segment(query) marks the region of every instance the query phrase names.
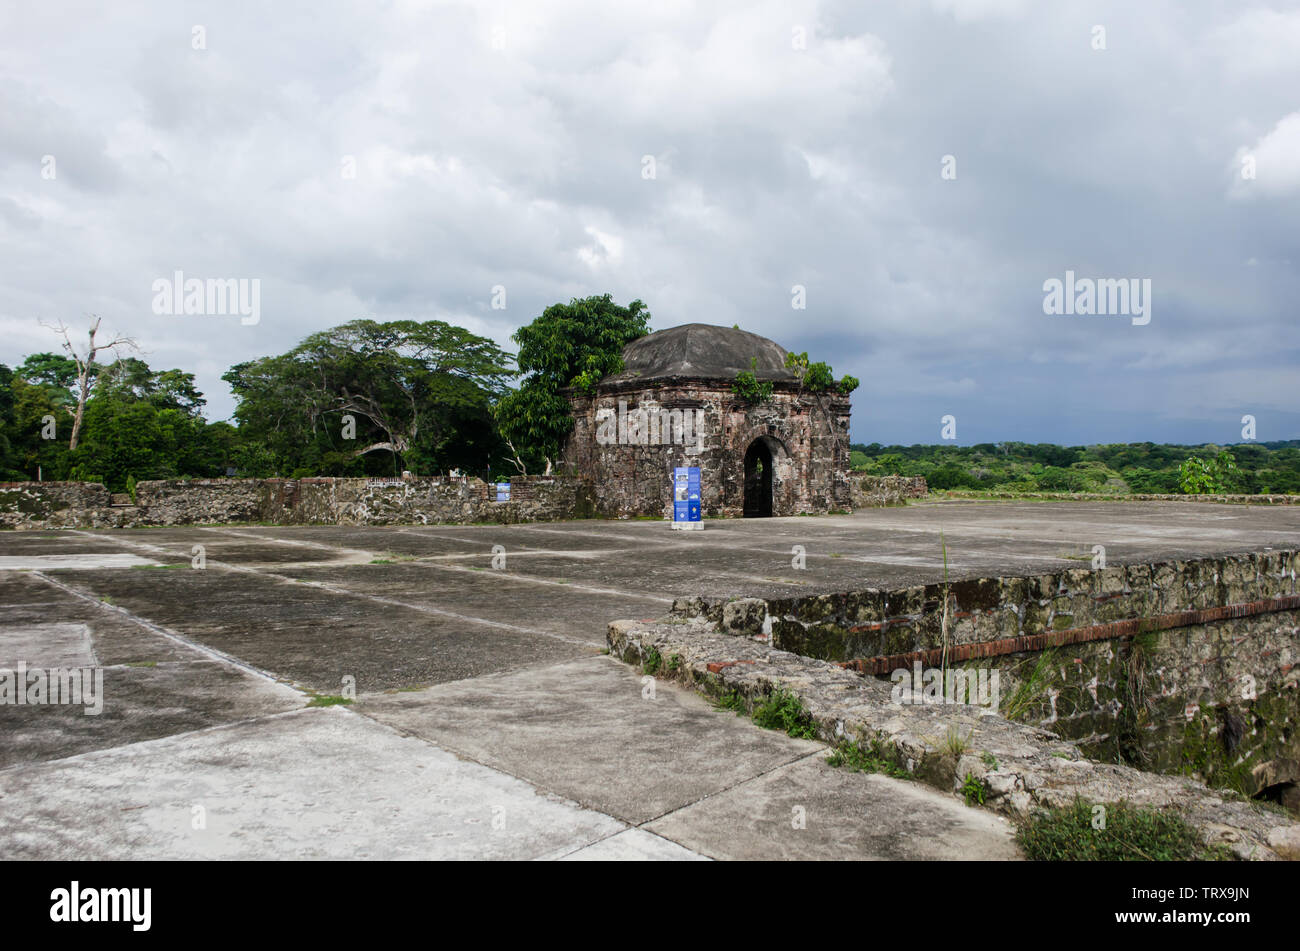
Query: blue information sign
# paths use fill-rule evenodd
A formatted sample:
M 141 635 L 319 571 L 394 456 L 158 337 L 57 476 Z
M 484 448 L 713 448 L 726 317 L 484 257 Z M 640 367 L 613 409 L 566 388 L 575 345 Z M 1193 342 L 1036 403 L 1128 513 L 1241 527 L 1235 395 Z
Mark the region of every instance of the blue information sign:
M 700 469 L 696 467 L 676 467 L 673 472 L 673 519 L 674 527 L 683 527 L 702 528 L 702 524 L 691 525 L 691 523 L 701 523 L 701 492 Z
M 502 483 L 496 483 L 496 501 L 501 502 L 506 502 L 510 501 L 510 492 L 511 484 L 507 482 Z

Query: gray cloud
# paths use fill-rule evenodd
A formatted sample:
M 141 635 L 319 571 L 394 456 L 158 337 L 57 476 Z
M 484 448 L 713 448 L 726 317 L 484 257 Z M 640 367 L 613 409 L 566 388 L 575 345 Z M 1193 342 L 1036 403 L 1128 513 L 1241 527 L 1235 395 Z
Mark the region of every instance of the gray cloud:
M 1294 334 L 1300 252 L 1300 10 L 1264 4 L 1025 3 L 1014 0 L 664 4 L 631 7 L 583 2 L 481 6 L 410 1 L 379 7 L 327 3 L 261 10 L 192 4 L 57 5 L 8 14 L 0 35 L 0 247 L 7 263 L 0 285 L 0 361 L 56 346 L 37 319 L 75 321 L 91 310 L 142 341 L 152 363 L 195 370 L 218 418 L 232 407 L 220 374 L 232 363 L 288 348 L 309 332 L 359 316 L 450 319 L 504 343 L 548 303 L 594 292 L 646 300 L 659 328 L 693 320 L 743 325 L 859 377 L 852 435 L 863 442 L 935 442 L 943 413 L 958 415 L 960 441 L 1233 440 L 1244 412 L 1258 416 L 1260 439 L 1300 437 Z M 1071 269 L 1083 277 L 1150 277 L 1155 295 L 1152 322 L 1044 315 L 1042 283 Z M 260 278 L 263 320 L 156 316 L 150 310 L 151 282 L 178 269 L 191 276 Z M 58 178 L 41 179 L 41 157 L 56 154 Z M 807 287 L 807 310 L 790 309 L 794 284 Z M 508 309 L 490 308 L 492 286 L 506 286 Z M 957 179 L 940 179 L 943 156 L 956 157 Z M 193 49 L 192 26 L 206 28 L 206 49 Z M 1093 27 L 1105 27 L 1106 50 L 1092 49 Z M 1257 178 L 1240 177 L 1245 157 L 1257 159 Z M 643 155 L 655 158 L 655 178 L 643 178 Z

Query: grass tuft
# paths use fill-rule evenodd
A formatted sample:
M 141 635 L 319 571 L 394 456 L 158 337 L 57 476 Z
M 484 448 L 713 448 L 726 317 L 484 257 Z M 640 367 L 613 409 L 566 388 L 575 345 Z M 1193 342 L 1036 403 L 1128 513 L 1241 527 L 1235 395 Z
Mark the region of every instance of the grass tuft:
M 311 707 L 326 707 L 340 705 L 351 705 L 354 701 L 351 699 L 336 695 L 313 695 L 306 706 Z
M 797 695 L 786 691 L 779 690 L 774 692 L 761 704 L 754 709 L 753 721 L 762 728 L 784 731 L 793 738 L 817 739 L 816 726 Z
M 1028 859 L 1039 861 L 1169 861 L 1224 860 L 1231 857 L 1225 848 L 1207 848 L 1201 841 L 1196 829 L 1177 814 L 1123 803 L 1099 807 L 1081 798 L 1069 806 L 1040 810 L 1025 821 L 1017 832 L 1017 841 Z
M 869 773 L 878 773 L 898 778 L 911 778 L 910 774 L 889 755 L 883 742 L 876 738 L 866 748 L 856 742 L 845 742 L 839 745 L 827 759 L 827 763 L 834 767 Z

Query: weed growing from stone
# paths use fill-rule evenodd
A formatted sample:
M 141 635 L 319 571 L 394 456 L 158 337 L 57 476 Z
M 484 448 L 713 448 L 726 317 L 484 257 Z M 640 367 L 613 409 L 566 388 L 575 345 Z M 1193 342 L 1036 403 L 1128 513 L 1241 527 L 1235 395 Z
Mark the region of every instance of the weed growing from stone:
M 967 772 L 961 791 L 968 806 L 984 804 L 986 796 L 986 787 L 982 780 Z
M 748 715 L 748 708 L 744 698 L 739 691 L 733 689 L 724 694 L 714 702 L 714 708 L 718 710 L 728 710 L 739 715 Z
M 833 767 L 868 773 L 878 773 L 897 778 L 911 778 L 909 773 L 885 754 L 884 745 L 881 741 L 875 740 L 866 748 L 855 742 L 841 743 L 825 761 Z
M 1014 693 L 1001 710 L 1007 719 L 1018 720 L 1043 696 L 1055 659 L 1056 649 L 1048 649 L 1041 653 L 1028 677 L 1019 683 Z
M 642 673 L 648 675 L 655 675 L 663 664 L 663 660 L 659 651 L 655 648 L 651 647 L 646 653 L 642 666 Z
M 1105 807 L 1103 828 L 1095 828 L 1093 803 L 1077 798 L 1072 806 L 1040 810 L 1022 823 L 1015 837 L 1028 859 L 1040 861 L 1168 861 L 1223 860 L 1230 857 L 1225 849 L 1209 849 L 1203 845 L 1195 828 L 1178 815 L 1146 807 L 1134 807 L 1124 803 Z
M 968 748 L 969 735 L 963 737 L 957 726 L 950 726 L 939 746 L 940 752 L 944 755 L 959 758 Z
M 1000 767 L 995 756 L 991 753 L 987 751 L 981 754 L 981 758 L 985 766 L 989 769 L 995 771 Z
M 816 739 L 817 735 L 816 727 L 803 705 L 799 697 L 787 691 L 775 691 L 761 704 L 754 709 L 753 721 L 762 728 L 784 731 L 793 738 Z

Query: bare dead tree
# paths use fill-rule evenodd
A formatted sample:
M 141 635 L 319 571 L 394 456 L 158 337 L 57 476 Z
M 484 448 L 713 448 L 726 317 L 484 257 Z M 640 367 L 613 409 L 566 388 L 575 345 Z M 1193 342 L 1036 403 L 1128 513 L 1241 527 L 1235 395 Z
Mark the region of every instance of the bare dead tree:
M 78 376 L 78 396 L 69 448 L 75 450 L 78 444 L 90 383 L 90 379 L 98 355 L 105 351 L 112 351 L 116 357 L 118 347 L 127 347 L 135 351 L 140 349 L 135 340 L 127 336 L 118 336 L 107 342 L 97 342 L 96 338 L 102 318 L 95 315 L 89 315 L 90 322 L 86 349 L 84 355 L 73 345 L 69 331 L 61 322 L 54 326 L 41 324 L 63 336 L 64 340 L 63 347 L 76 364 Z
M 512 455 L 511 461 L 514 466 L 518 469 L 521 476 L 527 476 L 526 467 L 509 437 L 505 437 L 505 441 Z

